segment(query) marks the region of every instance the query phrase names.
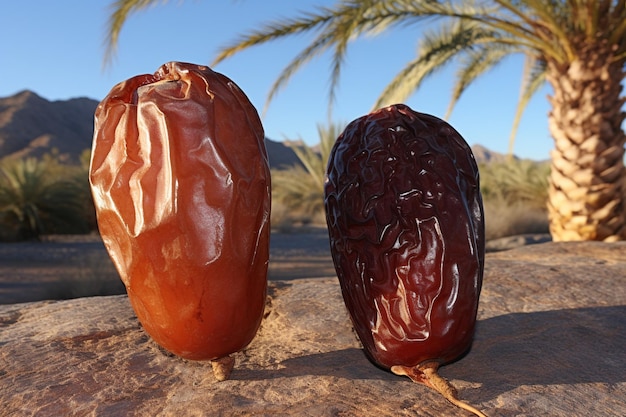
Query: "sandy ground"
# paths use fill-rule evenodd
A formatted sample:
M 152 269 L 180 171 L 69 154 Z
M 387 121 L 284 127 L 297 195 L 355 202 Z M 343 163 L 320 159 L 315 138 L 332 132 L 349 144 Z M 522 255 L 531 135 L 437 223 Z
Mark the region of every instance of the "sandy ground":
M 64 299 L 95 295 L 106 295 L 121 294 L 125 291 L 98 235 L 85 236 L 57 236 L 38 242 L 0 243 L 0 304 L 10 304 L 51 299 Z M 320 277 L 334 277 L 335 273 L 330 255 L 327 231 L 322 228 L 297 229 L 290 233 L 273 233 L 271 237 L 269 280 L 283 280 Z

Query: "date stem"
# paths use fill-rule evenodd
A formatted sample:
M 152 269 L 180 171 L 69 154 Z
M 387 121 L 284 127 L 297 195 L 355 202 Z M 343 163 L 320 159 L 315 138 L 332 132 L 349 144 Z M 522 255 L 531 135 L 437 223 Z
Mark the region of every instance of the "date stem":
M 392 366 L 391 370 L 394 374 L 402 376 L 407 376 L 413 381 L 428 386 L 441 394 L 450 402 L 456 406 L 472 413 L 479 417 L 487 417 L 484 413 L 472 406 L 459 399 L 456 388 L 447 380 L 438 374 L 439 363 L 435 362 L 427 362 L 414 367 L 409 367 L 400 365 Z
M 228 379 L 231 373 L 234 366 L 235 360 L 232 356 L 225 356 L 211 361 L 212 368 L 215 378 L 219 381 L 223 381 Z

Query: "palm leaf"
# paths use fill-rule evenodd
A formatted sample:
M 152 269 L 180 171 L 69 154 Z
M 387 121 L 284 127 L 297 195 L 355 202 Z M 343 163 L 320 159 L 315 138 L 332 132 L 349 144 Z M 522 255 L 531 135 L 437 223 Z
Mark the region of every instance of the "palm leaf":
M 445 115 L 445 119 L 448 119 L 454 107 L 463 93 L 469 86 L 474 81 L 485 73 L 499 64 L 504 58 L 512 53 L 510 45 L 495 45 L 491 44 L 487 47 L 481 47 L 475 50 L 470 50 L 466 55 L 457 72 L 456 81 L 453 89 L 452 96 Z
M 545 81 L 545 61 L 564 65 L 576 58 L 576 44 L 595 37 L 606 28 L 611 28 L 607 38 L 615 52 L 608 59 L 619 62 L 626 60 L 626 0 L 499 0 L 485 1 L 475 0 L 453 1 L 411 0 L 339 0 L 331 7 L 319 7 L 310 12 L 304 12 L 293 18 L 275 20 L 238 38 L 222 49 L 216 58 L 214 64 L 248 48 L 282 38 L 304 33 L 314 33 L 311 43 L 292 59 L 280 74 L 270 89 L 265 108 L 296 72 L 313 59 L 326 53 L 331 52 L 331 69 L 328 95 L 330 115 L 350 43 L 362 36 L 379 34 L 399 26 L 423 28 L 437 20 L 442 25 L 437 32 L 428 33 L 417 54 L 387 85 L 375 103 L 374 108 L 393 102 L 402 101 L 418 88 L 428 76 L 456 60 L 459 64 L 448 110 L 448 114 L 471 83 L 497 65 L 508 55 L 521 52 L 535 61 L 528 65 L 542 64 L 524 75 L 510 139 L 512 145 L 523 112 L 531 97 Z M 113 4 L 114 11 L 109 21 L 109 39 L 108 58 L 114 50 L 122 25 L 130 14 L 158 1 L 156 0 L 118 0 Z
M 278 93 L 289 81 L 294 74 L 302 67 L 308 63 L 311 59 L 323 53 L 329 48 L 333 38 L 327 37 L 321 37 L 295 57 L 281 72 L 270 88 L 263 110 L 263 114 L 265 114 L 271 101 Z
M 121 30 L 124 24 L 132 13 L 139 11 L 159 2 L 159 0 L 118 0 L 111 4 L 111 8 L 112 12 L 109 18 L 107 26 L 106 49 L 105 51 L 103 65 L 106 65 L 111 62 L 117 51 L 117 47 Z M 162 3 L 166 3 L 168 0 L 161 0 Z
M 374 108 L 378 108 L 390 104 L 404 101 L 410 94 L 418 89 L 426 78 L 446 65 L 451 64 L 451 59 L 467 51 L 471 51 L 480 40 L 486 42 L 495 41 L 493 32 L 484 30 L 473 22 L 459 21 L 450 26 L 443 25 L 436 31 L 426 33 L 419 46 L 417 58 L 410 62 L 399 72 L 385 88 L 375 103 Z
M 546 68 L 545 61 L 538 59 L 532 55 L 527 55 L 523 74 L 523 78 L 520 98 L 517 106 L 509 139 L 508 156 L 512 157 L 516 135 L 521 118 L 530 100 L 545 82 Z
M 343 1 L 336 9 L 318 8 L 317 12 L 301 14 L 297 19 L 285 19 L 273 21 L 259 29 L 243 35 L 222 49 L 211 65 L 215 65 L 227 58 L 247 48 L 290 35 L 299 34 L 317 30 L 318 34 L 310 44 L 287 64 L 270 88 L 264 107 L 264 113 L 271 101 L 290 80 L 294 73 L 313 59 L 325 53 L 333 46 L 330 82 L 328 91 L 329 117 L 332 113 L 332 107 L 349 43 L 362 34 L 380 32 L 396 22 L 405 18 L 405 13 L 391 2 L 370 1 Z
M 294 213 L 298 213 L 313 217 L 324 211 L 323 202 L 326 166 L 333 146 L 343 127 L 342 123 L 331 123 L 326 126 L 318 125 L 317 128 L 320 141 L 318 150 L 306 145 L 298 146 L 293 148 L 302 165 L 295 165 L 286 169 L 272 171 L 272 198 L 286 207 Z

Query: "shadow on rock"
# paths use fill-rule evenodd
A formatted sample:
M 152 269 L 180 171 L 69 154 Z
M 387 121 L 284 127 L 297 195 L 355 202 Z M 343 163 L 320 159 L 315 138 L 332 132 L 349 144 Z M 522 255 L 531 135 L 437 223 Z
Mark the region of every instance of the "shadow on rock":
M 626 306 L 585 308 L 509 314 L 479 321 L 474 344 L 469 354 L 460 361 L 442 368 L 441 374 L 450 379 L 458 379 L 478 382 L 482 384 L 478 390 L 483 401 L 521 386 L 595 383 L 614 384 L 626 381 L 626 359 L 624 348 L 626 344 Z
M 624 353 L 626 342 L 626 306 L 569 309 L 540 312 L 509 314 L 479 321 L 475 341 L 471 351 L 459 361 L 442 367 L 439 374 L 449 379 L 467 381 L 476 388 L 463 387 L 463 395 L 483 402 L 520 386 L 595 383 L 614 384 L 626 381 L 626 364 Z M 264 380 L 308 376 L 325 376 L 349 379 L 392 381 L 398 377 L 375 366 L 366 357 L 361 349 L 350 348 L 330 352 L 306 355 L 285 360 L 279 364 L 277 369 L 268 368 L 257 370 L 241 369 L 232 376 L 234 380 Z
M 241 380 L 266 380 L 282 378 L 290 378 L 308 376 L 322 376 L 349 379 L 382 380 L 394 380 L 398 377 L 375 366 L 367 359 L 363 351 L 357 348 L 348 348 L 340 350 L 322 353 L 306 355 L 285 360 L 280 363 L 278 369 L 240 370 L 232 375 L 232 379 Z

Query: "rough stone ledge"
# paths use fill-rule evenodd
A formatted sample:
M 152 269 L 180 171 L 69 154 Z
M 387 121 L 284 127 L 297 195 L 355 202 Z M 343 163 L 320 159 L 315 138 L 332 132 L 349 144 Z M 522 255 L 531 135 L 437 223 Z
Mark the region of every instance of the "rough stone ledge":
M 249 347 L 236 355 L 237 363 L 230 380 L 218 383 L 212 376 L 209 364 L 182 360 L 163 351 L 145 335 L 124 295 L 0 306 L 0 416 L 158 416 L 455 416 L 470 415 L 453 407 L 433 391 L 374 367 L 364 356 L 350 326 L 335 277 L 322 278 L 271 282 L 267 314 L 259 333 Z M 626 243 L 545 243 L 488 255 L 476 337 L 473 348 L 466 357 L 441 369 L 441 373 L 459 388 L 460 397 L 492 416 L 567 416 L 578 415 L 611 416 L 626 415 Z

